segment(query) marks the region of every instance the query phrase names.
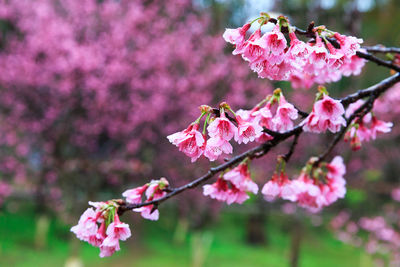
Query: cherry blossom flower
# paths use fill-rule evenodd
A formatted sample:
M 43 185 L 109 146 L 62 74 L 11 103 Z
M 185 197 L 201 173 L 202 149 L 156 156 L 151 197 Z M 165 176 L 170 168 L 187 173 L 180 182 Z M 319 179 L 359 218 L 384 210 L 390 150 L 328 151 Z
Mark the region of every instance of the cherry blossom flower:
M 71 231 L 76 235 L 78 239 L 88 242 L 90 238 L 91 238 L 95 237 L 98 231 L 97 220 L 99 216 L 100 215 L 91 208 L 88 208 L 81 216 L 77 225 L 71 228 Z
M 283 199 L 292 201 L 296 201 L 297 198 L 295 189 L 292 184 L 292 181 L 288 179 L 287 174 L 286 176 L 283 172 L 279 175 L 275 173 L 270 181 L 269 181 L 263 186 L 262 193 L 264 195 L 264 199 L 268 201 L 272 201 L 276 200 L 276 198 L 280 197 Z
M 142 202 L 142 197 L 143 193 L 147 190 L 148 186 L 148 184 L 146 184 L 146 185 L 132 189 L 127 190 L 121 195 L 125 197 L 127 202 L 133 204 L 137 204 Z
M 223 35 L 223 37 L 225 41 L 240 47 L 244 42 L 246 33 L 249 29 L 251 25 L 250 23 L 246 24 L 241 27 L 234 29 L 228 29 L 230 28 L 225 29 L 225 31 Z
M 262 128 L 257 120 L 247 121 L 243 119 L 242 119 L 240 115 L 236 115 L 236 119 L 238 123 L 237 129 L 238 129 L 235 133 L 234 139 L 240 144 L 242 143 L 247 144 L 248 142 L 252 142 L 258 137 L 262 134 Z
M 390 132 L 393 125 L 393 123 L 391 122 L 386 122 L 379 120 L 374 116 L 372 117 L 371 130 L 371 135 L 372 139 L 376 139 L 376 135 L 379 133 L 386 133 Z
M 237 127 L 227 118 L 224 112 L 221 112 L 221 116 L 217 118 L 209 124 L 207 128 L 209 136 L 213 138 L 219 138 L 220 140 L 224 140 L 228 141 L 232 139 L 234 137 L 236 130 L 237 132 Z
M 313 110 L 310 114 L 302 123 L 304 131 L 320 133 L 320 132 L 324 132 L 328 129 L 334 133 L 339 131 L 341 126 L 346 124 L 346 122 L 342 115 L 344 114 L 344 109 L 342 104 L 337 100 L 335 100 L 324 94 L 323 99 L 317 101 L 313 106 Z
M 211 162 L 215 160 L 223 153 L 227 154 L 231 154 L 233 151 L 232 145 L 226 140 L 218 137 L 214 137 L 216 138 L 211 138 L 207 140 L 204 156 L 208 158 Z
M 293 120 L 297 119 L 298 115 L 298 111 L 294 107 L 294 106 L 286 101 L 283 95 L 281 95 L 279 101 L 279 106 L 273 119 L 273 122 L 276 130 L 280 132 L 284 132 L 292 129 L 294 124 L 292 120 Z
M 204 152 L 205 148 L 205 139 L 202 133 L 198 132 L 199 126 L 198 122 L 194 124 L 192 124 L 186 129 L 184 131 L 175 133 L 167 137 L 170 142 L 178 147 L 180 152 L 181 151 L 189 157 L 191 158 L 191 162 L 195 162 Z
M 241 163 L 236 167 L 224 174 L 223 177 L 224 180 L 229 181 L 238 189 L 245 192 L 252 192 L 253 194 L 257 194 L 258 192 L 258 188 L 257 184 L 253 182 L 250 176 L 250 171 L 249 171 L 247 163 Z

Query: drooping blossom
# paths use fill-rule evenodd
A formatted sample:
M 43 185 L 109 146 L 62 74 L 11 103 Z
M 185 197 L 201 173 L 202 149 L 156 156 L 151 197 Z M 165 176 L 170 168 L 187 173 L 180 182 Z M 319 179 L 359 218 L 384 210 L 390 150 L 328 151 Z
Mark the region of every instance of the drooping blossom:
M 393 127 L 393 123 L 391 122 L 387 122 L 380 120 L 377 119 L 376 116 L 372 116 L 371 126 L 370 131 L 371 129 L 371 135 L 372 139 L 376 139 L 377 134 L 380 133 L 388 133 L 390 132 L 392 127 Z
M 161 198 L 167 194 L 167 193 L 163 190 L 169 186 L 169 185 L 168 181 L 163 177 L 158 180 L 153 180 L 150 182 L 148 187 L 145 192 L 146 199 L 145 202 L 156 200 L 160 198 Z M 159 218 L 159 213 L 158 209 L 154 208 L 154 205 L 147 205 L 137 208 L 133 209 L 133 211 L 138 212 L 140 212 L 142 217 L 149 220 L 158 220 Z
M 245 40 L 245 36 L 251 25 L 250 23 L 246 24 L 241 27 L 234 29 L 228 29 L 230 28 L 225 29 L 225 31 L 223 35 L 224 40 L 236 46 L 237 47 L 241 47 Z
M 203 186 L 203 194 L 219 201 L 225 202 L 229 205 L 233 203 L 241 204 L 249 198 L 247 193 L 249 192 L 257 194 L 258 190 L 258 186 L 251 180 L 250 173 L 248 169 L 247 163 L 242 163 L 238 165 L 238 166 L 224 174 L 221 178 L 220 176 L 215 183 Z
M 215 160 L 223 153 L 227 154 L 231 154 L 233 151 L 232 145 L 227 140 L 219 138 L 220 137 L 215 137 L 207 140 L 204 156 L 208 158 L 211 162 Z
M 115 214 L 114 220 L 107 228 L 106 233 L 107 237 L 104 240 L 100 246 L 100 257 L 107 257 L 112 255 L 115 251 L 119 251 L 120 249 L 119 240 L 125 241 L 127 239 L 131 236 L 131 232 L 128 224 L 120 222 L 119 215 Z
M 262 130 L 263 130 L 258 121 L 253 119 L 251 121 L 243 119 L 240 115 L 236 115 L 236 119 L 238 123 L 237 130 L 234 137 L 235 141 L 239 143 L 240 144 L 242 143 L 247 144 L 248 142 L 252 142 L 262 134 Z
M 99 217 L 99 213 L 94 211 L 93 208 L 88 208 L 81 216 L 77 225 L 72 227 L 71 230 L 77 237 L 80 240 L 88 242 L 90 239 L 95 237 L 98 231 L 97 220 Z
M 223 175 L 223 179 L 230 182 L 239 190 L 256 194 L 258 193 L 258 186 L 251 178 L 247 163 L 241 163 L 236 167 L 229 171 Z
M 273 201 L 277 199 L 277 198 L 281 198 L 287 200 L 294 201 L 298 198 L 296 198 L 296 193 L 295 188 L 293 188 L 291 180 L 288 179 L 287 175 L 282 172 L 279 175 L 275 173 L 274 174 L 270 180 L 263 186 L 262 191 L 265 200 L 269 201 Z
M 198 123 L 191 124 L 187 129 L 183 130 L 185 131 L 175 133 L 167 137 L 170 142 L 178 147 L 180 151 L 181 151 L 189 157 L 191 158 L 191 162 L 195 162 L 204 152 L 205 148 L 205 139 L 202 133 L 198 132 L 199 127 Z
M 289 25 L 289 33 L 290 43 L 288 48 L 286 39 L 280 29 L 280 25 L 276 24 L 271 31 L 266 33 L 260 37 L 260 29 L 256 30 L 247 41 L 243 40 L 239 30 L 229 33 L 224 33 L 225 36 L 235 36 L 230 38 L 225 38 L 227 42 L 233 43 L 236 37 L 241 45 L 233 51 L 234 55 L 241 54 L 244 59 L 249 62 L 249 68 L 258 73 L 259 78 L 267 78 L 273 80 L 289 80 L 294 88 L 304 87 L 309 88 L 315 83 L 321 84 L 338 81 L 342 76 L 359 75 L 365 63 L 365 60 L 356 56 L 356 51 L 361 50 L 360 46 L 362 40 L 355 37 L 342 35 L 338 33 L 334 34 L 323 32 L 316 32 L 315 44 L 311 41 L 306 43 L 297 39 L 296 34 Z M 327 37 L 335 39 L 340 44 L 340 48 L 334 48 Z
M 142 198 L 143 194 L 147 189 L 148 188 L 148 184 L 146 184 L 146 185 L 131 189 L 125 191 L 122 195 L 123 196 L 126 198 L 126 202 L 133 204 L 137 204 L 142 202 Z
M 207 128 L 209 136 L 212 138 L 217 138 L 223 140 L 229 141 L 230 140 L 234 137 L 236 130 L 237 132 L 237 127 L 227 118 L 224 112 L 221 112 L 221 115 L 210 123 Z
M 323 98 L 315 102 L 312 112 L 309 115 L 302 123 L 304 131 L 313 132 L 319 133 L 324 132 L 329 129 L 330 131 L 334 133 L 339 131 L 341 126 L 343 126 L 347 123 L 343 117 L 344 111 L 343 105 L 339 101 L 332 98 L 324 94 Z
M 293 120 L 297 119 L 298 117 L 298 112 L 296 108 L 291 104 L 287 102 L 283 95 L 281 95 L 279 99 L 279 105 L 277 109 L 276 114 L 273 119 L 274 126 L 276 131 L 283 132 L 287 131 L 292 129 L 294 125 Z

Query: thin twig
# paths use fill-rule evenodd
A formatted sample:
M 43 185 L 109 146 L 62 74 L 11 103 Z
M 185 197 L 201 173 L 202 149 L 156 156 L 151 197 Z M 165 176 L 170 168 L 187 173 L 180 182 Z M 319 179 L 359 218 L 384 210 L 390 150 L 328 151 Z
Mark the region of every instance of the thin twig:
M 400 66 L 392 63 L 391 61 L 387 61 L 379 58 L 371 54 L 359 51 L 357 51 L 356 54 L 358 57 L 363 58 L 376 63 L 377 64 L 381 66 L 384 66 L 394 70 L 398 72 L 400 72 Z
M 363 46 L 362 48 L 368 51 L 368 52 L 377 53 L 399 53 L 400 55 L 400 48 L 396 47 L 387 47 L 380 45 L 377 45 L 373 46 Z

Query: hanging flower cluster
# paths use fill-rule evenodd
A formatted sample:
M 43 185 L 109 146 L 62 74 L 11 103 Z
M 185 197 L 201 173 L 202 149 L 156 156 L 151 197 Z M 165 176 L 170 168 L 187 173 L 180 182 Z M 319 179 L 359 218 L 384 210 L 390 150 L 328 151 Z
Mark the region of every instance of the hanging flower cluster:
M 81 216 L 78 224 L 70 229 L 80 240 L 85 241 L 94 246 L 100 248 L 100 257 L 105 257 L 113 255 L 115 252 L 120 250 L 119 240 L 124 241 L 132 235 L 128 224 L 121 222 L 117 213 L 118 204 L 114 201 L 109 201 L 105 202 L 88 202 L 96 209 L 88 208 Z
M 364 40 L 350 36 L 346 36 L 329 30 L 322 26 L 317 27 L 313 29 L 314 38 L 308 42 L 304 42 L 298 39 L 295 32 L 295 27 L 290 25 L 288 19 L 283 16 L 278 17 L 278 19 L 271 19 L 268 14 L 262 13 L 260 18 L 237 29 L 227 29 L 223 35 L 224 40 L 236 46 L 233 52 L 234 55 L 241 55 L 244 60 L 249 62 L 250 68 L 262 78 L 267 78 L 271 80 L 289 80 L 294 88 L 309 88 L 315 83 L 323 84 L 340 80 L 342 76 L 359 75 L 366 61 L 356 56 L 356 51 L 360 49 L 360 45 Z M 246 41 L 246 34 L 252 23 L 259 22 L 259 27 Z M 271 31 L 262 35 L 261 28 L 270 22 L 276 24 Z M 290 41 L 288 42 L 283 32 L 288 32 Z M 332 42 L 341 48 L 335 48 Z
M 295 202 L 300 206 L 312 212 L 319 212 L 324 206 L 328 206 L 335 202 L 338 198 L 343 198 L 346 192 L 346 182 L 344 178 L 345 168 L 342 157 L 337 156 L 329 163 L 322 163 L 315 167 L 314 164 L 314 159 L 311 159 L 302 171 L 298 178 L 290 180 L 284 171 L 284 167 L 283 166 L 279 174 L 275 172 L 271 180 L 266 183 L 262 189 L 262 193 L 267 201 L 273 201 L 279 198 Z
M 346 125 L 346 122 L 343 116 L 345 112 L 343 105 L 337 100 L 335 100 L 329 97 L 325 87 L 319 87 L 319 92 L 317 95 L 317 100 L 314 104 L 313 109 L 309 116 L 301 123 L 303 125 L 303 130 L 307 132 L 313 132 L 318 133 L 325 132 L 329 130 L 334 133 L 339 131 L 341 127 Z
M 204 105 L 200 107 L 201 113 L 200 117 L 185 130 L 172 134 L 167 137 L 170 142 L 175 145 L 194 162 L 202 155 L 206 157 L 211 161 L 215 160 L 222 154 L 230 154 L 234 151 L 229 141 L 234 140 L 239 144 L 243 143 L 246 144 L 253 141 L 264 142 L 274 138 L 263 131 L 263 128 L 279 132 L 284 132 L 292 129 L 294 126 L 293 120 L 298 119 L 298 111 L 293 105 L 287 102 L 280 89 L 276 89 L 273 95 L 268 96 L 251 110 L 239 110 L 235 113 L 228 104 L 224 102 L 220 104 L 219 109 L 216 110 Z M 201 119 L 206 116 L 202 134 L 199 130 Z M 273 106 L 276 104 L 275 114 L 273 116 Z M 207 140 L 206 129 L 210 138 Z M 231 112 L 232 116 L 226 112 Z
M 377 135 L 383 133 L 389 133 L 394 123 L 391 122 L 387 122 L 377 119 L 375 115 L 371 112 L 361 118 L 357 117 L 350 126 L 348 131 L 346 132 L 344 141 L 350 142 L 351 150 L 360 150 L 362 142 L 367 142 L 371 140 L 375 140 Z M 364 100 L 359 100 L 356 102 L 351 104 L 346 111 L 346 117 L 350 117 L 358 108 L 362 106 L 365 102 Z
M 126 198 L 126 202 L 132 204 L 137 204 L 142 203 L 143 197 L 144 196 L 144 200 L 147 202 L 159 199 L 167 194 L 165 190 L 169 187 L 169 182 L 165 178 L 161 178 L 158 180 L 152 180 L 151 182 L 139 187 L 127 190 L 121 195 Z M 138 208 L 132 210 L 136 212 L 140 212 L 142 217 L 149 220 L 159 220 L 159 212 L 157 208 L 153 205 L 148 205 Z
M 250 172 L 248 166 L 248 159 L 246 159 L 236 167 L 228 171 L 220 176 L 214 184 L 208 185 L 203 186 L 203 194 L 217 200 L 226 202 L 229 205 L 233 203 L 237 203 L 241 204 L 249 198 L 248 193 L 258 194 L 258 188 L 257 184 L 253 182 L 250 176 Z

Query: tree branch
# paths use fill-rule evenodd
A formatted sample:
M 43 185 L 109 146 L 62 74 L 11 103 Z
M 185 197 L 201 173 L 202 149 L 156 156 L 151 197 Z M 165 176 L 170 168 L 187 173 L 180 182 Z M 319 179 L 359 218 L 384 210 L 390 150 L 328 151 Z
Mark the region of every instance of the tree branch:
M 175 189 L 170 189 L 168 193 L 163 197 L 158 199 L 138 204 L 128 204 L 122 200 L 119 202 L 120 206 L 118 210 L 118 214 L 122 214 L 126 211 L 149 205 L 153 205 L 157 206 L 166 200 L 186 190 L 197 186 L 212 178 L 216 174 L 230 168 L 239 163 L 247 157 L 251 159 L 261 157 L 268 153 L 271 149 L 292 136 L 295 136 L 289 152 L 285 156 L 288 161 L 293 153 L 299 137 L 303 131 L 302 126 L 298 125 L 291 130 L 283 133 L 263 129 L 268 133 L 272 135 L 274 139 L 253 148 L 236 156 L 224 163 L 210 169 L 207 173 L 193 181 Z M 324 152 L 318 157 L 320 161 L 324 160 L 327 156 L 339 142 L 354 118 L 361 112 L 367 110 L 367 112 L 371 109 L 374 101 L 381 94 L 396 83 L 400 81 L 400 72 L 366 89 L 360 90 L 341 99 L 341 103 L 345 106 L 365 97 L 370 96 L 370 99 L 358 109 L 347 119 L 346 124 L 336 136 L 325 152 Z
M 360 52 L 362 51 L 357 51 L 356 54 L 358 57 L 363 58 L 376 63 L 377 64 L 381 66 L 384 66 L 394 70 L 398 72 L 400 72 L 400 66 L 394 64 L 390 61 L 386 61 L 368 53 Z
M 362 48 L 368 51 L 368 52 L 377 53 L 400 53 L 400 48 L 396 47 L 387 47 L 380 45 L 376 45 L 374 46 L 363 46 Z

